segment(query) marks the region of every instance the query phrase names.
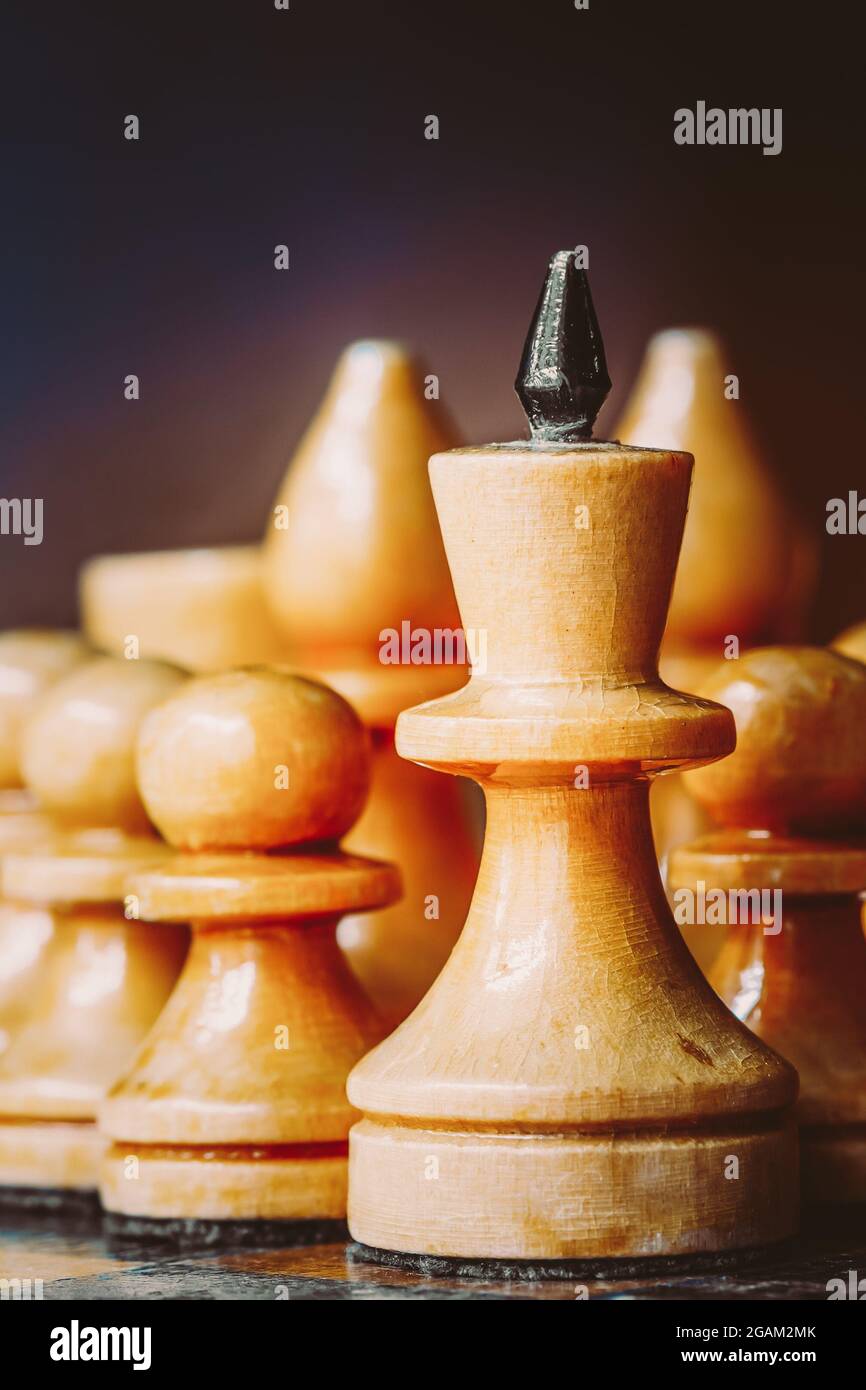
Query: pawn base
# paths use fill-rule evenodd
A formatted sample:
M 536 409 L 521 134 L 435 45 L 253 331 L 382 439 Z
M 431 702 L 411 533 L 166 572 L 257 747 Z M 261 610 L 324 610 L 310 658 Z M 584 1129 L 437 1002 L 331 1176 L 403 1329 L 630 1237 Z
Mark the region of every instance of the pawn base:
M 0 1187 L 27 1191 L 48 1203 L 76 1194 L 94 1195 L 98 1186 L 100 1163 L 105 1144 L 94 1122 L 4 1119 L 0 1120 Z
M 199 1147 L 127 1145 L 120 1141 L 110 1146 L 102 1166 L 100 1192 L 105 1211 L 119 1216 L 171 1223 L 181 1229 L 187 1222 L 216 1223 L 240 1223 L 345 1221 L 347 1176 L 346 1143 L 266 1147 L 226 1146 Z
M 374 1249 L 471 1260 L 542 1261 L 657 1258 L 753 1249 L 776 1244 L 796 1232 L 798 1188 L 797 1134 L 792 1119 L 734 1132 L 671 1131 L 645 1134 L 487 1134 L 384 1125 L 366 1119 L 353 1128 L 350 1138 L 352 1172 L 348 1226 L 354 1241 Z

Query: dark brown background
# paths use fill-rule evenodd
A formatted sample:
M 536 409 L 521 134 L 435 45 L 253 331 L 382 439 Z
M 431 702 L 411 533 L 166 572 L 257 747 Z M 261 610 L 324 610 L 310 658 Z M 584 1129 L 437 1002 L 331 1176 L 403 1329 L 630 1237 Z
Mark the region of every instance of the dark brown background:
M 651 331 L 677 323 L 703 323 L 721 330 L 770 464 L 811 526 L 823 536 L 826 499 L 866 485 L 863 444 L 862 72 L 846 5 L 593 0 L 585 13 L 569 1 L 292 0 L 289 13 L 275 12 L 271 0 L 178 4 L 56 3 L 4 6 L 0 115 L 3 155 L 0 495 L 45 498 L 45 543 L 37 548 L 0 536 L 0 622 L 72 620 L 76 566 L 91 553 L 257 537 L 285 464 L 346 340 L 384 334 L 413 342 L 441 378 L 443 397 L 468 440 L 514 436 L 522 427 L 510 386 L 548 254 L 563 245 L 589 244 L 594 292 L 616 388 L 601 425 L 613 423 Z M 772 159 L 753 148 L 678 148 L 673 141 L 673 110 L 701 99 L 722 106 L 784 107 L 784 153 Z M 824 568 L 814 633 L 823 638 L 866 613 L 866 537 L 824 538 Z M 123 115 L 141 116 L 141 142 L 122 139 Z M 290 245 L 292 270 L 273 271 L 274 243 Z M 123 401 L 123 377 L 141 375 L 141 402 Z M 423 140 L 425 114 L 441 117 L 439 143 Z

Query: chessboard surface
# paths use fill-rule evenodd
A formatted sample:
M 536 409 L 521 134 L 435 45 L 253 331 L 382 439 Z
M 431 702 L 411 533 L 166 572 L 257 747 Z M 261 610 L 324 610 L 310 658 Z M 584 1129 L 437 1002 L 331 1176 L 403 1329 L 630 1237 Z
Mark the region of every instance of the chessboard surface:
M 0 1279 L 42 1280 L 42 1297 L 47 1300 L 483 1300 L 572 1300 L 583 1297 L 600 1300 L 826 1300 L 828 1280 L 847 1277 L 849 1270 L 866 1269 L 866 1210 L 828 1210 L 810 1217 L 807 1230 L 787 1247 L 756 1261 L 717 1272 L 651 1278 L 603 1279 L 582 1286 L 572 1279 L 526 1282 L 426 1276 L 351 1260 L 346 1244 L 240 1249 L 189 1246 L 176 1252 L 105 1235 L 98 1215 L 35 1218 L 32 1214 L 0 1213 Z

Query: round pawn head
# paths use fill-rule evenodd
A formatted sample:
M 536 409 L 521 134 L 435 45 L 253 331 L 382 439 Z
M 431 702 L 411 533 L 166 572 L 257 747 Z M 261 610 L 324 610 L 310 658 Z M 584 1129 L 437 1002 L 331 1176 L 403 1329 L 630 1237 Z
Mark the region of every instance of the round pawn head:
M 136 786 L 134 762 L 135 739 L 143 716 L 182 684 L 184 675 L 173 667 L 158 662 L 101 657 L 87 662 L 54 684 L 37 705 L 23 732 L 20 762 L 26 783 L 44 809 L 66 824 L 115 827 L 127 831 L 146 831 L 149 823 Z
M 850 658 L 866 664 L 866 620 L 847 629 L 837 636 L 831 644 L 832 649 Z
M 72 631 L 34 629 L 11 631 L 0 634 L 0 788 L 19 787 L 22 781 L 20 763 L 20 743 L 23 725 L 36 700 L 57 680 L 88 657 L 88 650 L 83 640 Z
M 310 842 L 337 840 L 357 820 L 367 795 L 369 779 L 367 734 L 351 706 L 327 686 L 288 673 L 262 668 L 193 679 L 143 721 L 138 743 L 137 766 L 142 799 L 152 820 L 170 843 L 182 849 L 267 850 Z
M 794 646 L 757 648 L 735 661 L 723 661 L 698 693 L 728 706 L 735 714 L 737 746 L 731 757 L 686 775 L 691 792 L 723 826 L 799 834 L 830 835 L 866 827 L 866 667 L 826 649 Z

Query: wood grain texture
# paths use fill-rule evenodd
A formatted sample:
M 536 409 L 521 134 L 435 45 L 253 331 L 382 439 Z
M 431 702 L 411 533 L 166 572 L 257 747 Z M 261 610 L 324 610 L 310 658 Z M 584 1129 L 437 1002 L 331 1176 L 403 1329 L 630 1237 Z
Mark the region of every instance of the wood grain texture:
M 732 717 L 717 705 L 669 691 L 657 677 L 657 656 L 685 513 L 691 463 L 688 455 L 591 443 L 556 450 L 514 445 L 455 451 L 431 459 L 431 477 L 463 621 L 488 633 L 488 669 L 455 694 L 400 715 L 397 750 L 433 766 L 474 776 L 486 790 L 488 826 L 478 883 L 466 926 L 441 976 L 411 1017 L 354 1069 L 348 1097 L 366 1116 L 351 1134 L 349 1221 L 355 1239 L 378 1248 L 482 1258 L 571 1258 L 679 1253 L 742 1247 L 783 1237 L 794 1225 L 796 1150 L 789 1114 L 797 1083 L 792 1069 L 738 1024 L 706 984 L 676 931 L 659 878 L 648 815 L 648 775 L 721 756 L 733 747 Z M 739 1159 L 739 1179 L 724 1177 L 729 1158 Z

